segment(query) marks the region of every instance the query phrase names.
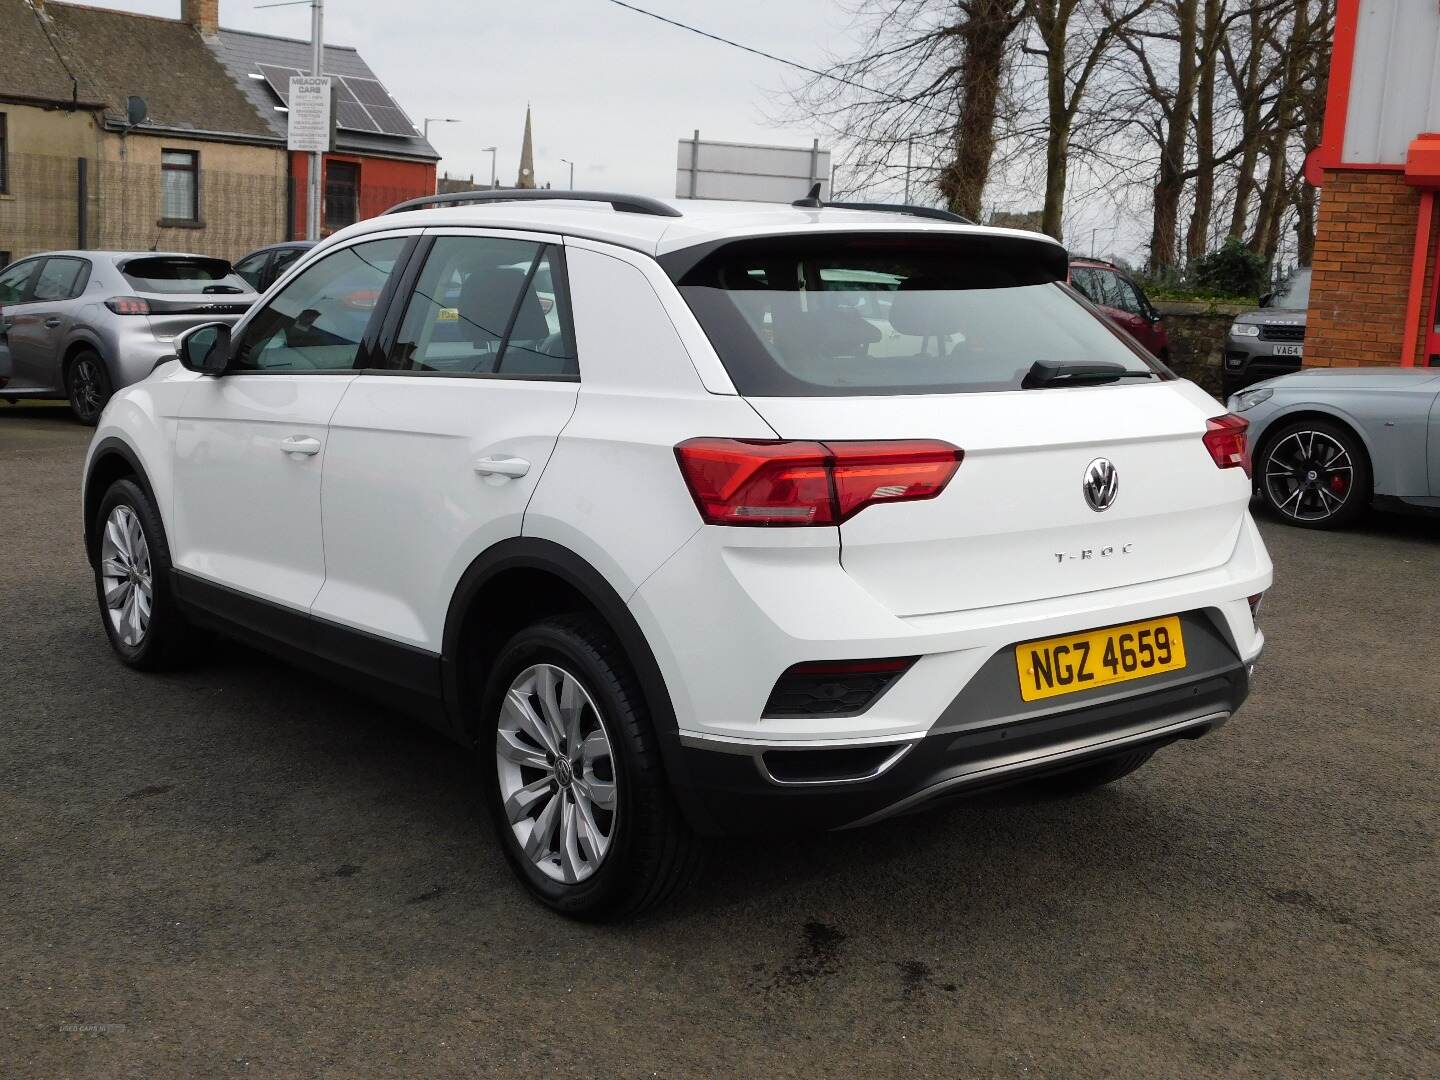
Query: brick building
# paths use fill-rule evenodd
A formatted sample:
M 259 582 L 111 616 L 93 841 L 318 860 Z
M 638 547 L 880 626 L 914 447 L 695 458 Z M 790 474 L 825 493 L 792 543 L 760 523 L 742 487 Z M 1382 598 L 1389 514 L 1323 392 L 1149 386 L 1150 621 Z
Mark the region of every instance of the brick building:
M 1440 212 L 1440 133 L 1440 91 L 1440 7 L 1435 0 L 1339 0 L 1323 140 L 1306 163 L 1306 178 L 1323 189 L 1317 232 L 1304 364 L 1320 366 L 1398 365 L 1440 366 Z

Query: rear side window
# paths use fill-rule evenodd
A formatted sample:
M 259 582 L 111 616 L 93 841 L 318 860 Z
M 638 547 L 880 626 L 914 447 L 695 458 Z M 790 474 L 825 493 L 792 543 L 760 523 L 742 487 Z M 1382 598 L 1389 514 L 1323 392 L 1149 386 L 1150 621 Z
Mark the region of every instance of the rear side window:
M 155 256 L 130 259 L 121 267 L 122 274 L 132 287 L 141 292 L 169 294 L 224 294 L 250 291 L 250 287 L 243 278 L 235 274 L 230 264 L 226 260 L 196 257 Z
M 959 393 L 1017 390 L 1035 361 L 1108 362 L 1139 372 L 1155 370 L 1143 356 L 1057 282 L 1065 277 L 1063 254 L 1029 243 L 988 237 L 866 233 L 744 240 L 725 245 L 678 274 L 679 289 L 718 352 L 739 392 L 749 396 L 813 396 Z
M 427 257 L 397 336 L 393 361 L 399 369 L 442 373 L 529 376 L 567 376 L 579 373 L 565 298 L 556 288 L 560 257 L 555 246 L 507 238 L 444 236 L 436 239 Z
M 64 257 L 51 257 L 46 260 L 34 286 L 33 301 L 57 301 L 71 299 L 82 291 L 89 275 L 89 264 L 83 259 Z
M 251 320 L 234 350 L 232 371 L 328 372 L 353 370 L 382 292 L 409 238 L 393 237 L 342 248 L 312 264 L 291 281 Z

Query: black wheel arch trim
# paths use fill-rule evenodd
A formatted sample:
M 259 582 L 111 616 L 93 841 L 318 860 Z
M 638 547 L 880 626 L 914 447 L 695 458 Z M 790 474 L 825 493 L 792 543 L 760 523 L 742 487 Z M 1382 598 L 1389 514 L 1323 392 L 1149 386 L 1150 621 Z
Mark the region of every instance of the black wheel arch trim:
M 692 825 L 702 831 L 714 831 L 707 811 L 693 793 L 688 764 L 679 739 L 677 719 L 671 697 L 655 655 L 629 607 L 605 577 L 580 555 L 553 541 L 532 537 L 517 537 L 498 542 L 477 557 L 466 570 L 453 593 L 447 613 L 442 646 L 442 688 L 457 736 L 474 744 L 464 711 L 474 705 L 463 698 L 461 636 L 468 612 L 486 585 L 503 573 L 519 569 L 548 572 L 579 592 L 593 607 L 615 635 L 639 683 L 655 732 L 672 792 Z
M 94 477 L 101 464 L 107 460 L 119 458 L 125 461 L 138 484 L 164 522 L 165 517 L 138 455 L 130 445 L 116 436 L 109 436 L 102 440 L 91 455 L 84 478 L 82 490 L 82 511 L 84 515 L 84 536 L 87 558 L 93 567 L 96 559 L 95 526 L 91 509 L 104 495 L 93 490 Z

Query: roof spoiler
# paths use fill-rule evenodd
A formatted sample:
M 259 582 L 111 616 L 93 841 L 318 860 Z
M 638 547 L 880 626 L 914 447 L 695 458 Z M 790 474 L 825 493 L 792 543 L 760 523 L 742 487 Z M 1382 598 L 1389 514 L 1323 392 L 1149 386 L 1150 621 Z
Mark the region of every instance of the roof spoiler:
M 805 198 L 794 201 L 791 205 L 799 208 L 818 209 L 827 208 L 859 211 L 895 213 L 961 224 L 974 225 L 975 221 L 949 211 L 920 205 L 865 202 L 822 202 L 820 198 L 821 185 L 816 183 Z
M 647 196 L 588 191 L 558 191 L 546 189 L 499 189 L 438 194 L 404 201 L 384 211 L 385 215 L 434 206 L 527 201 L 575 201 L 607 203 L 617 212 L 666 217 L 682 217 L 681 211 L 661 201 Z

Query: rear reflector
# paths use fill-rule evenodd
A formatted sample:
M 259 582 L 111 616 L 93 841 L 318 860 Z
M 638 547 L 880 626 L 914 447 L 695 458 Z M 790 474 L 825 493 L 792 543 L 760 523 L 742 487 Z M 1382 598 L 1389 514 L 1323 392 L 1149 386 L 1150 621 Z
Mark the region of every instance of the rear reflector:
M 763 713 L 764 717 L 830 717 L 859 715 L 918 660 L 918 656 L 877 659 L 809 662 L 792 665 L 782 674 L 772 690 Z
M 1202 439 L 1218 468 L 1242 468 L 1247 477 L 1251 475 L 1251 462 L 1247 434 L 1249 423 L 1244 417 L 1228 414 L 1207 420 L 1207 429 Z
M 862 442 L 772 442 L 697 437 L 676 446 L 677 462 L 704 521 L 709 524 L 748 526 L 793 526 L 838 525 L 872 504 L 929 499 L 941 494 L 963 459 L 963 451 L 939 439 Z
M 115 314 L 124 315 L 148 315 L 151 311 L 148 303 L 144 298 L 129 296 L 118 296 L 105 300 L 105 306 Z

